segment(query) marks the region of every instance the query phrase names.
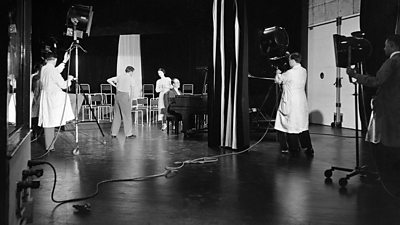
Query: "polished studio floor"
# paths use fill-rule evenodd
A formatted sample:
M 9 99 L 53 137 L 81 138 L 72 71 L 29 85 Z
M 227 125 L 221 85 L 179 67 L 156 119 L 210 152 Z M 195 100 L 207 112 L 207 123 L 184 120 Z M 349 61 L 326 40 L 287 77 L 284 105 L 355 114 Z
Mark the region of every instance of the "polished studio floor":
M 251 225 L 256 224 L 287 225 L 383 225 L 400 224 L 400 182 L 393 177 L 383 178 L 379 181 L 354 177 L 349 180 L 345 190 L 339 188 L 338 179 L 345 176 L 346 172 L 334 171 L 331 183 L 325 181 L 324 171 L 333 165 L 354 168 L 355 164 L 355 146 L 354 131 L 314 125 L 310 127 L 311 136 L 315 150 L 315 157 L 311 159 L 302 154 L 297 157 L 280 154 L 274 132 L 268 132 L 264 139 L 249 152 L 238 155 L 229 155 L 207 163 L 189 164 L 168 175 L 148 179 L 104 184 L 100 186 L 98 195 L 86 200 L 58 205 L 52 201 L 51 194 L 54 178 L 54 174 L 48 165 L 37 166 L 44 169 L 44 174 L 40 179 L 41 185 L 39 189 L 33 190 L 34 204 L 34 225 L 55 224 L 105 224 L 109 225 L 130 224 L 148 225 L 169 224 L 179 225 L 184 224 L 228 225 L 235 224 Z M 96 192 L 96 184 L 105 180 L 139 178 L 163 174 L 167 166 L 174 167 L 180 166 L 179 162 L 206 156 L 212 156 L 231 152 L 218 149 L 212 149 L 207 146 L 207 134 L 200 134 L 188 140 L 181 135 L 168 135 L 154 126 L 135 126 L 136 139 L 125 139 L 122 131 L 116 139 L 110 139 L 110 124 L 101 124 L 102 129 L 107 136 L 103 137 L 95 124 L 82 124 L 79 128 L 79 137 L 80 155 L 76 156 L 71 154 L 75 144 L 74 129 L 61 132 L 55 146 L 57 150 L 42 159 L 55 166 L 57 174 L 57 183 L 54 195 L 54 200 L 65 200 L 89 196 Z M 377 169 L 369 150 L 370 146 L 361 142 L 362 164 L 368 164 L 372 170 Z M 32 145 L 32 158 L 43 154 L 42 146 L 35 141 Z M 256 143 L 263 134 L 260 129 L 251 133 L 252 144 Z M 76 210 L 73 205 L 81 206 L 81 210 Z M 87 211 L 84 204 L 90 205 Z

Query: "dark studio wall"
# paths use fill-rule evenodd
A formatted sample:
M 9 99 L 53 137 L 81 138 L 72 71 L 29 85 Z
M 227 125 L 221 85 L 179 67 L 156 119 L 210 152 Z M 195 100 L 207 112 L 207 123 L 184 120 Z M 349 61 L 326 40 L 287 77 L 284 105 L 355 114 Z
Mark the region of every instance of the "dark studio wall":
M 67 10 L 70 6 L 76 4 L 89 5 L 93 6 L 94 15 L 90 37 L 81 40 L 81 45 L 89 52 L 85 53 L 80 52 L 79 76 L 81 83 L 91 83 L 93 92 L 102 83 L 111 75 L 115 75 L 116 67 L 116 62 L 113 57 L 117 54 L 114 47 L 118 45 L 118 34 L 141 34 L 142 68 L 143 83 L 154 83 L 158 79 L 156 70 L 160 67 L 166 68 L 168 76 L 180 78 L 181 83 L 195 83 L 195 93 L 201 93 L 205 72 L 196 68 L 212 65 L 212 6 L 213 0 L 175 0 L 171 1 L 161 0 L 137 0 L 133 1 L 119 0 L 110 2 L 89 0 L 74 1 L 70 0 L 43 0 L 35 1 L 33 6 L 34 20 L 33 30 L 34 52 L 34 62 L 39 58 L 41 42 L 51 36 L 57 37 L 60 54 L 70 45 L 72 38 L 64 36 Z M 274 77 L 268 59 L 259 52 L 257 37 L 259 29 L 274 26 L 280 26 L 285 28 L 289 35 L 290 42 L 288 51 L 300 51 L 301 1 L 275 0 L 271 1 L 247 1 L 248 19 L 249 73 L 255 76 Z M 272 82 L 249 79 L 249 92 L 250 106 L 260 106 Z M 268 110 L 273 102 L 269 102 L 264 110 Z M 210 69 L 207 77 L 211 76 Z M 274 99 L 273 93 L 270 99 Z
M 158 78 L 156 70 L 160 67 L 166 68 L 168 76 L 181 78 L 181 83 L 195 83 L 195 92 L 201 93 L 204 76 L 204 71 L 195 70 L 197 66 L 209 66 L 212 54 L 212 40 L 211 15 L 212 0 L 198 1 L 188 0 L 166 1 L 155 0 L 145 1 L 141 0 L 131 1 L 116 1 L 107 3 L 103 1 L 60 1 L 60 4 L 54 4 L 54 1 L 45 0 L 34 3 L 34 13 L 33 38 L 35 47 L 33 55 L 34 61 L 40 61 L 40 49 L 44 42 L 51 42 L 48 37 L 53 37 L 57 40 L 59 55 L 70 46 L 73 38 L 64 36 L 67 11 L 72 4 L 93 5 L 94 16 L 90 36 L 80 40 L 80 44 L 88 53 L 79 52 L 79 77 L 80 83 L 89 83 L 92 87 L 92 92 L 99 91 L 99 84 L 104 83 L 107 78 L 115 75 L 118 44 L 118 35 L 123 34 L 141 34 L 142 75 L 144 83 L 154 83 Z M 71 74 L 74 74 L 74 57 L 71 61 Z

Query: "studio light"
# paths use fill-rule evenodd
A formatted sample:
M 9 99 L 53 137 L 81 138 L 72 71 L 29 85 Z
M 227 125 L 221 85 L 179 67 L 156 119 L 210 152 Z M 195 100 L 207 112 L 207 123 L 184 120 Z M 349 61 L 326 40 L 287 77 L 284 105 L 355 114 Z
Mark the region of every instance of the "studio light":
M 372 51 L 372 47 L 369 41 L 364 38 L 364 33 L 360 32 L 352 32 L 352 36 L 348 36 L 348 37 L 336 34 L 333 35 L 335 51 L 336 66 L 342 68 L 346 68 L 351 65 L 354 65 L 358 63 L 363 62 L 371 55 Z
M 285 56 L 286 51 L 288 46 L 289 46 L 289 38 L 287 33 L 285 29 L 281 27 L 274 26 L 274 27 L 265 28 L 262 32 L 259 33 L 260 42 L 259 46 L 261 53 L 271 59 L 276 57 L 280 57 Z
M 89 36 L 92 22 L 93 14 L 93 6 L 75 5 L 68 10 L 66 20 L 67 31 L 66 34 L 68 36 L 74 36 L 74 29 L 75 31 L 76 35 L 79 39 L 84 37 L 84 35 Z

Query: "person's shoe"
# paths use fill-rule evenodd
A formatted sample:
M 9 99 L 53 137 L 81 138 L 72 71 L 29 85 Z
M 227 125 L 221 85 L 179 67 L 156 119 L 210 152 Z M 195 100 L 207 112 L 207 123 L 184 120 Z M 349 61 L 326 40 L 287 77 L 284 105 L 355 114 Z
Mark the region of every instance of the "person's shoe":
M 167 124 L 165 123 L 163 124 L 162 125 L 161 129 L 162 131 L 166 130 L 167 126 Z
M 307 156 L 312 157 L 314 156 L 314 152 L 313 148 L 307 148 L 304 152 Z
M 136 135 L 133 135 L 133 134 L 129 136 L 126 136 L 127 139 L 132 139 L 136 138 Z
M 116 138 L 118 136 L 114 135 L 111 135 L 112 138 Z

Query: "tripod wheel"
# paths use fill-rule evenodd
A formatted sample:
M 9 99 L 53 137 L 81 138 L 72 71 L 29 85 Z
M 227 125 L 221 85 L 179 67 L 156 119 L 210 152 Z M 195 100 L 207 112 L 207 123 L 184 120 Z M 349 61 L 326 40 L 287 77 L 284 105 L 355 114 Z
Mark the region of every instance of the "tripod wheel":
M 340 178 L 339 180 L 339 184 L 341 187 L 345 187 L 348 183 L 347 178 Z
M 332 176 L 333 172 L 331 169 L 329 169 L 325 171 L 324 174 L 326 178 L 330 178 Z

